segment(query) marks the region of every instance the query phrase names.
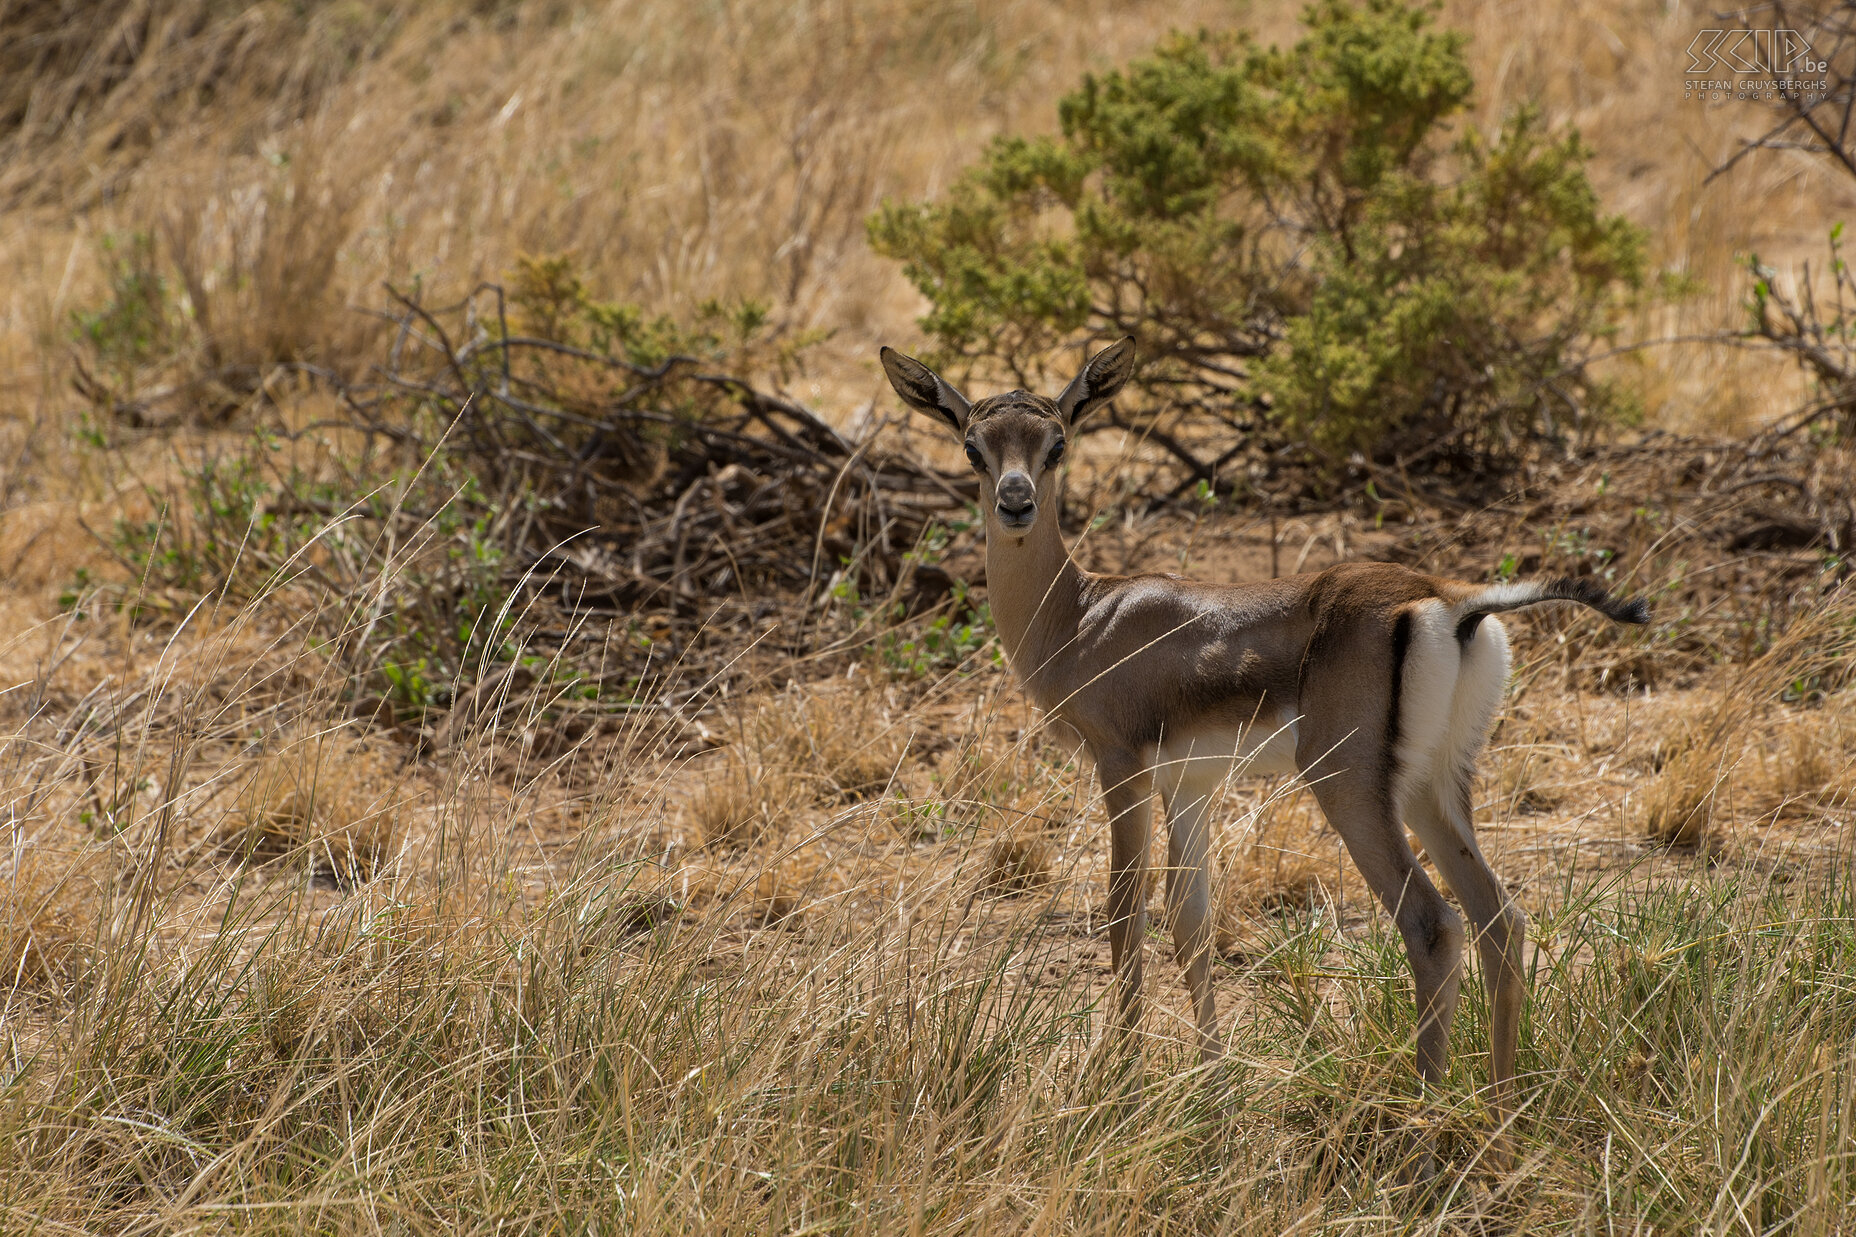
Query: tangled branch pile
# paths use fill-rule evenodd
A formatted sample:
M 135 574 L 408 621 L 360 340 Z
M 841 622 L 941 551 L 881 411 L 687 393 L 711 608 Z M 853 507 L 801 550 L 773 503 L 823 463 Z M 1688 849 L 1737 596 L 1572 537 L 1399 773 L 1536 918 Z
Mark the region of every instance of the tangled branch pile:
M 567 258 L 525 260 L 506 287 L 486 283 L 455 304 L 429 305 L 415 292 L 389 291 L 387 354 L 369 380 L 335 385 L 348 413 L 332 424 L 262 427 L 239 445 L 180 462 L 179 479 L 146 486 L 147 520 L 121 520 L 104 539 L 120 558 L 124 582 L 102 586 L 137 612 L 183 613 L 204 597 L 237 604 L 295 589 L 291 610 L 342 668 L 352 709 L 442 739 L 448 713 L 474 718 L 517 711 L 596 714 L 636 698 L 646 677 L 710 680 L 774 619 L 809 616 L 822 594 L 932 605 L 952 583 L 912 552 L 931 523 L 971 500 L 973 482 L 850 440 L 803 406 L 745 375 L 792 372 L 807 341 L 772 338 L 758 304 L 703 305 L 690 323 L 591 296 Z M 776 643 L 797 639 L 800 623 L 788 621 Z M 90 605 L 90 594 L 73 589 L 71 607 Z
M 503 548 L 523 573 L 542 566 L 557 580 L 565 573 L 574 599 L 627 608 L 665 604 L 687 613 L 701 600 L 734 597 L 750 603 L 816 587 L 822 572 L 853 579 L 862 592 L 887 592 L 903 581 L 905 554 L 931 518 L 970 498 L 971 480 L 942 476 L 919 462 L 877 455 L 844 437 L 803 405 L 754 385 L 733 362 L 755 361 L 763 312 L 757 304 L 706 305 L 693 328 L 591 298 L 565 258 L 525 262 L 513 290 L 484 284 L 459 304 L 431 309 L 413 296 L 392 292 L 396 335 L 388 364 L 372 383 L 346 389 L 346 400 L 368 430 L 463 463 L 497 508 L 520 507 Z

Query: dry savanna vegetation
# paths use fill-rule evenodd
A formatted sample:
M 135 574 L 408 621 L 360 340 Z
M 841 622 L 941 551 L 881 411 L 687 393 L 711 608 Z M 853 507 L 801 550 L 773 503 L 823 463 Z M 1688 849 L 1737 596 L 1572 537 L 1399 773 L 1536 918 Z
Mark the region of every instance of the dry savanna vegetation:
M 1856 529 L 1856 286 L 1838 254 L 1856 183 L 1847 127 L 1856 30 L 1847 4 L 1714 12 L 1631 0 L 1443 3 L 805 3 L 0 1 L 0 1228 L 8 1232 L 1843 1233 L 1856 1208 L 1856 598 L 1848 587 Z M 1105 813 L 1085 754 L 1021 700 L 990 623 L 974 482 L 955 445 L 888 395 L 874 352 L 891 342 L 983 390 L 1072 372 L 1081 345 L 1127 329 L 1148 358 L 1137 385 L 1070 454 L 1065 523 L 1087 567 L 1241 580 L 1379 558 L 1477 580 L 1566 573 L 1650 599 L 1647 630 L 1545 609 L 1512 618 L 1516 673 L 1476 789 L 1484 847 L 1531 920 L 1515 1163 L 1491 1163 L 1485 1000 L 1467 983 L 1449 1077 L 1423 1095 L 1412 1080 L 1414 1004 L 1402 947 L 1300 782 L 1233 781 L 1215 810 L 1217 988 L 1230 1056 L 1202 1067 L 1165 932 L 1153 938 L 1139 1057 L 1109 1037 Z M 1688 50 L 1703 28 L 1806 31 L 1828 88 L 1748 99 L 1694 88 Z M 1434 1178 L 1408 1172 L 1414 1130 L 1438 1148 Z

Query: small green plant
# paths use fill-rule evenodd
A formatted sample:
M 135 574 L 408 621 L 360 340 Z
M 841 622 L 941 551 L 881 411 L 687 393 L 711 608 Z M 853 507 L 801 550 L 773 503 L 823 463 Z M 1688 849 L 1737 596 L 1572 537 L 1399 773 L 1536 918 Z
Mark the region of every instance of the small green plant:
M 112 549 L 152 588 L 173 588 L 196 597 L 232 588 L 243 597 L 250 594 L 239 586 L 260 587 L 263 564 L 281 562 L 287 533 L 267 505 L 277 486 L 265 472 L 262 440 L 252 450 L 222 454 L 203 454 L 192 463 L 182 463 L 179 486 L 166 490 L 143 487 L 153 516 L 145 519 L 117 519 L 111 538 Z
M 895 677 L 917 679 L 952 671 L 964 672 L 974 668 L 977 659 L 991 647 L 991 664 L 1002 664 L 1003 655 L 994 639 L 994 630 L 988 603 L 973 601 L 964 582 L 956 580 L 948 610 L 912 631 L 901 627 L 884 633 L 878 643 L 878 655 L 886 671 Z
M 619 358 L 635 366 L 652 367 L 677 354 L 712 359 L 755 342 L 770 319 L 766 303 L 748 298 L 730 302 L 712 299 L 701 302 L 687 322 L 666 314 L 650 314 L 634 304 L 596 299 L 584 282 L 573 254 L 522 257 L 514 270 L 509 299 L 517 311 L 520 327 L 543 339 Z
M 78 567 L 74 572 L 71 584 L 59 594 L 58 606 L 62 611 L 73 613 L 80 619 L 88 617 L 83 606 L 96 588 L 96 583 L 88 567 Z
M 1786 355 L 1811 377 L 1814 387 L 1811 409 L 1805 413 L 1813 443 L 1822 447 L 1856 433 L 1856 295 L 1856 277 L 1843 253 L 1844 224 L 1838 221 L 1827 234 L 1827 253 L 1815 274 L 1806 262 L 1790 290 L 1775 282 L 1778 272 L 1754 253 L 1744 259 L 1751 286 L 1745 303 L 1749 333 Z
M 394 482 L 355 498 L 343 498 L 335 482 L 319 481 L 278 460 L 277 439 L 259 429 L 240 447 L 203 454 L 180 465 L 178 482 L 164 488 L 144 486 L 150 517 L 118 520 L 106 540 L 128 579 L 106 586 L 139 619 L 172 616 L 173 603 L 211 597 L 236 605 L 308 584 L 317 595 L 348 600 L 326 608 L 324 641 L 346 642 L 365 632 L 375 691 L 412 713 L 449 703 L 459 682 L 523 657 L 505 578 L 504 511 L 454 459 L 438 454 L 398 500 Z M 104 587 L 82 571 L 60 600 L 74 610 Z M 423 507 L 414 537 L 392 550 L 382 531 Z M 545 666 L 535 674 L 575 691 L 571 669 Z M 383 593 L 378 576 L 389 573 Z
M 161 270 L 153 237 L 145 232 L 105 235 L 100 243 L 109 287 L 108 298 L 96 308 L 76 310 L 71 317 L 73 338 L 93 361 L 93 398 L 122 400 L 131 399 L 145 370 L 172 357 L 184 344 L 190 320 L 182 298 Z
M 420 712 L 436 704 L 440 691 L 428 676 L 429 663 L 424 657 L 410 663 L 396 662 L 383 662 L 380 667 L 380 673 L 390 689 L 391 699 L 416 713 Z

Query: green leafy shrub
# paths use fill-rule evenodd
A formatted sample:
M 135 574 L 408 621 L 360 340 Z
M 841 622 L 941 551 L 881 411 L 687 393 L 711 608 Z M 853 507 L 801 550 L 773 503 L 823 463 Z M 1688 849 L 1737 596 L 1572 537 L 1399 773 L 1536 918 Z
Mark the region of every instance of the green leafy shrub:
M 1059 104 L 1059 135 L 999 138 L 939 203 L 886 203 L 868 222 L 873 247 L 904 262 L 904 273 L 931 302 L 922 323 L 946 360 L 1032 382 L 1044 357 L 1081 331 L 1096 339 L 1135 333 L 1144 355 L 1138 390 L 1122 402 L 1151 425 L 1159 414 L 1214 418 L 1222 464 L 1233 432 L 1265 442 L 1305 441 L 1332 467 L 1356 451 L 1387 462 L 1424 455 L 1477 468 L 1518 457 L 1530 442 L 1629 411 L 1626 399 L 1588 373 L 1585 362 L 1643 279 L 1642 231 L 1602 209 L 1584 171 L 1589 152 L 1575 135 L 1552 136 L 1534 110 L 1516 112 L 1493 137 L 1470 132 L 1452 141 L 1449 124 L 1473 93 L 1460 34 L 1434 30 L 1426 10 L 1387 0 L 1356 6 L 1329 0 L 1307 10 L 1308 37 L 1289 49 L 1262 48 L 1236 32 L 1176 34 L 1127 67 L 1088 78 Z M 1200 480 L 1216 480 L 1202 455 L 1160 434 Z

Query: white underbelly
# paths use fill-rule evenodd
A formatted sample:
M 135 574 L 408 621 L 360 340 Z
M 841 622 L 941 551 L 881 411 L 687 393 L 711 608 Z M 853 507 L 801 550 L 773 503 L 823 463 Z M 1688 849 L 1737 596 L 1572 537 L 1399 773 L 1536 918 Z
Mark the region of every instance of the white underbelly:
M 1162 784 L 1187 784 L 1201 786 L 1238 777 L 1295 774 L 1296 722 L 1291 716 L 1259 718 L 1255 723 L 1241 728 L 1204 729 L 1163 739 L 1155 754 L 1155 771 Z

